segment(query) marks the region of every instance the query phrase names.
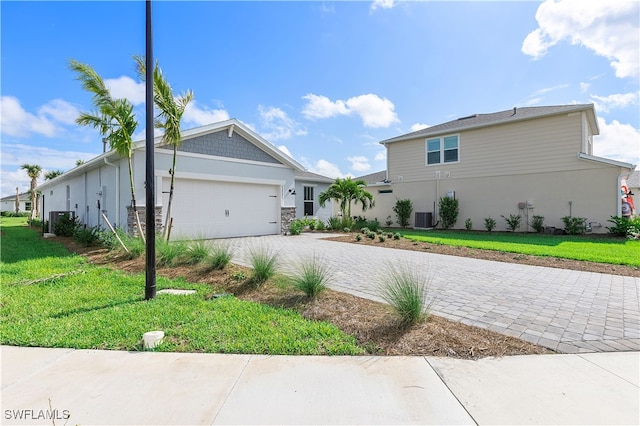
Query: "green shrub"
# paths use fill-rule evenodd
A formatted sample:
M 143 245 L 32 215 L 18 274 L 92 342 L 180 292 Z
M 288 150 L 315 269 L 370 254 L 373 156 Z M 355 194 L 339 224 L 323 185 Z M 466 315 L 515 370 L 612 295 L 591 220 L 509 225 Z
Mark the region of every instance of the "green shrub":
M 393 224 L 393 220 L 391 219 L 391 215 L 388 215 L 385 222 L 386 227 L 391 227 Z
M 362 240 L 362 234 L 358 233 L 359 234 L 356 234 L 355 239 L 357 242 L 358 240 L 358 242 Z
M 502 215 L 501 214 L 502 219 L 503 217 L 507 223 L 508 227 L 511 231 L 515 232 L 516 229 L 519 228 L 521 220 L 521 215 L 516 215 L 510 214 L 508 218 Z
M 409 224 L 409 219 L 413 210 L 413 205 L 411 199 L 404 199 L 400 200 L 397 200 L 393 210 L 396 214 L 397 222 L 401 227 L 406 228 Z
M 360 227 L 360 232 L 365 235 L 366 235 L 370 232 L 372 231 L 367 227 L 362 227 L 361 229 Z
M 328 219 L 328 228 L 331 230 L 338 230 L 342 228 L 342 219 L 338 217 L 333 216 Z
M 196 240 L 198 241 L 193 241 L 188 244 L 185 255 L 185 263 L 194 265 L 205 261 L 208 257 L 210 253 L 210 248 L 208 244 L 203 240 Z
M 272 252 L 267 249 L 262 248 L 260 249 L 249 249 L 250 262 L 253 268 L 253 273 L 251 278 L 252 282 L 255 286 L 259 286 L 265 282 L 277 272 L 278 260 L 278 252 Z
M 544 231 L 544 216 L 537 215 L 533 215 L 531 223 L 531 226 L 536 232 L 541 233 Z
M 378 220 L 376 219 L 372 220 L 370 220 L 366 222 L 366 227 L 372 231 L 376 232 L 380 230 L 380 224 Z
M 399 240 L 401 238 L 401 234 L 399 233 L 394 233 L 393 235 L 393 239 L 395 240 Z
M 629 237 L 640 233 L 640 216 L 636 217 L 632 219 L 627 217 L 613 216 L 607 221 L 615 225 L 611 227 L 607 227 L 608 231 L 612 234 L 616 236 L 625 237 Z
M 156 238 L 156 262 L 158 266 L 167 267 L 178 265 L 184 261 L 188 247 L 186 243 L 182 241 L 172 242 L 168 242 L 162 238 Z
M 221 270 L 225 268 L 230 262 L 233 256 L 233 254 L 230 248 L 223 246 L 219 244 L 214 244 L 210 251 L 210 254 L 206 261 L 210 267 L 214 270 Z
M 313 298 L 328 288 L 328 284 L 331 278 L 328 267 L 315 256 L 310 260 L 303 261 L 300 265 L 299 269 L 291 278 L 294 287 L 304 292 L 308 297 Z
M 100 242 L 100 232 L 99 228 L 95 227 L 89 228 L 77 227 L 74 236 L 75 240 L 81 244 L 86 247 L 96 244 Z
M 580 217 L 565 216 L 561 218 L 565 226 L 565 232 L 570 235 L 574 235 L 583 234 L 586 230 L 586 218 Z
M 383 235 L 379 235 L 378 238 L 380 243 L 384 243 L 385 241 L 385 236 Z
M 405 325 L 411 325 L 419 322 L 428 317 L 428 305 L 426 301 L 429 280 L 420 274 L 417 270 L 406 265 L 402 266 L 390 265 L 388 273 L 380 279 L 379 286 L 380 295 L 392 308 L 399 316 Z
M 465 228 L 467 231 L 471 231 L 473 228 L 472 222 L 470 218 L 467 218 L 465 221 Z
M 374 239 L 375 239 L 377 234 L 374 232 L 370 231 L 367 235 L 368 238 L 373 240 Z
M 387 238 L 393 238 L 393 235 L 395 235 L 391 232 L 387 232 L 386 235 Z
M 319 231 L 321 231 L 325 230 L 325 223 L 322 221 L 318 219 L 315 222 L 315 229 Z
M 299 235 L 304 227 L 303 221 L 299 219 L 295 219 L 297 220 L 292 221 L 289 227 L 289 231 L 291 235 Z
M 496 227 L 496 223 L 495 219 L 491 218 L 492 217 L 488 217 L 484 219 L 485 227 L 485 229 L 489 232 L 490 232 Z
M 453 227 L 456 223 L 459 212 L 459 200 L 449 197 L 442 197 L 439 201 L 439 215 L 442 222 L 442 227 L 445 229 L 449 229 Z
M 76 217 L 72 216 L 67 213 L 65 213 L 58 217 L 57 222 L 53 226 L 53 232 L 56 236 L 65 237 L 72 237 L 77 229 L 80 225 Z

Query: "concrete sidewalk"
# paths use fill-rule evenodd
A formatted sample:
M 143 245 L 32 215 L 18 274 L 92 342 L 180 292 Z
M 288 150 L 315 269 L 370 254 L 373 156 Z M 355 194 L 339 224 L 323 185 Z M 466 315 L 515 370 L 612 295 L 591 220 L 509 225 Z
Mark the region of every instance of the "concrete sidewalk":
M 2 372 L 2 424 L 62 425 L 67 424 L 185 424 L 452 424 L 640 424 L 640 352 L 523 356 L 473 361 L 428 357 L 320 357 L 165 353 L 2 347 L 0 351 Z

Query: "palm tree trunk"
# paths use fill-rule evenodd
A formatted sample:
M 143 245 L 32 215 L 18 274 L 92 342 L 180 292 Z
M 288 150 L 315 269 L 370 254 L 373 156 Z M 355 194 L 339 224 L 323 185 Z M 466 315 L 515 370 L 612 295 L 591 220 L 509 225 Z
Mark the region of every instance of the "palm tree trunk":
M 172 202 L 174 190 L 175 174 L 176 166 L 177 150 L 177 146 L 174 144 L 173 151 L 173 160 L 172 167 L 170 171 L 171 178 L 170 185 L 169 198 L 167 207 L 167 211 L 165 221 L 164 238 L 169 241 L 171 222 L 171 212 Z
M 145 238 L 140 221 L 139 215 L 137 209 L 133 176 L 132 161 L 130 156 L 128 159 L 129 170 L 130 186 L 132 201 L 132 208 L 134 212 L 134 215 L 139 234 L 144 243 L 145 242 Z M 153 209 L 156 206 L 152 206 Z

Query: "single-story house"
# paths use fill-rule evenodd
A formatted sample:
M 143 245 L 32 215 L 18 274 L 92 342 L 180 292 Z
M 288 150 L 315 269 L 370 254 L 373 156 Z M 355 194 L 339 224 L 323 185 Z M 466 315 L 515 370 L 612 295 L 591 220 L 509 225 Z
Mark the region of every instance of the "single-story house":
M 493 218 L 497 223 L 496 230 L 507 230 L 507 222 L 500 216 L 519 215 L 523 218 L 518 231 L 532 231 L 530 224 L 534 215 L 544 216 L 544 226 L 564 229 L 563 216 L 585 217 L 588 229 L 595 233 L 606 233 L 610 216 L 620 216 L 622 204 L 620 194 L 621 182 L 633 173 L 634 165 L 593 155 L 593 136 L 600 134 L 593 104 L 515 108 L 488 114 L 475 114 L 382 141 L 387 153 L 387 168 L 384 172 L 361 177 L 369 181 L 368 190 L 375 196 L 375 208 L 359 214 L 384 221 L 389 214 L 395 222 L 393 207 L 398 199 L 411 199 L 414 209 L 409 225 L 418 228 L 431 228 L 439 223 L 439 199 L 448 196 L 459 200 L 459 216 L 454 228 L 464 229 L 466 219 L 470 220 L 474 229 L 484 230 L 484 218 Z
M 316 218 L 326 223 L 333 214 L 332 201 L 327 202 L 324 207 L 320 206 L 319 201 L 319 194 L 327 189 L 336 180 L 307 171 L 295 172 L 296 218 L 312 217 Z
M 30 192 L 26 192 L 18 194 L 18 213 L 30 212 L 32 207 L 32 201 Z M 0 199 L 0 211 L 5 212 L 5 211 L 9 212 L 16 213 L 16 194 L 7 196 Z
M 278 234 L 287 232 L 289 223 L 297 217 L 302 217 L 306 207 L 315 215 L 325 215 L 325 210 L 317 207 L 317 190 L 331 183 L 330 179 L 308 173 L 300 164 L 238 120 L 232 119 L 184 131 L 182 143 L 178 149 L 174 195 L 171 210 L 172 222 L 171 239 L 192 238 L 216 238 Z M 41 191 L 43 218 L 48 219 L 61 211 L 73 212 L 81 223 L 89 227 L 101 226 L 106 228 L 105 216 L 113 226 L 135 233 L 127 159 L 111 150 L 53 179 L 40 184 L 37 189 Z M 156 137 L 154 150 L 155 180 L 155 208 L 156 228 L 159 232 L 164 225 L 170 185 L 169 171 L 172 166 L 172 147 L 163 145 L 160 137 Z M 145 141 L 135 143 L 132 160 L 137 205 L 141 222 L 145 221 L 145 170 L 146 164 Z M 314 206 L 308 208 L 304 203 L 312 201 Z M 312 195 L 310 201 L 304 198 L 307 192 Z

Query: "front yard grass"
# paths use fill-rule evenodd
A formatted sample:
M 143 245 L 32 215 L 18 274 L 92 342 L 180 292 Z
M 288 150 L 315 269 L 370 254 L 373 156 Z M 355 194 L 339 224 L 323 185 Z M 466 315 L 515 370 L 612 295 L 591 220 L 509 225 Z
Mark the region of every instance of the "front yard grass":
M 431 231 L 401 230 L 402 236 L 410 240 L 450 246 L 457 246 L 539 256 L 546 256 L 592 262 L 633 266 L 640 267 L 640 240 L 632 240 L 603 235 L 581 235 L 577 236 L 522 233 L 494 232 L 444 231 L 444 230 Z
M 43 239 L 33 230 L 27 227 L 23 218 L 3 218 L 1 223 L 2 245 L 0 260 L 2 290 L 0 294 L 0 343 L 6 345 L 129 350 L 142 350 L 142 336 L 146 331 L 161 330 L 165 331 L 165 342 L 156 350 L 163 351 L 309 355 L 314 354 L 359 354 L 363 352 L 352 336 L 348 336 L 333 325 L 325 322 L 307 320 L 294 311 L 241 300 L 231 296 L 212 298 L 214 290 L 208 284 L 192 284 L 180 279 L 157 278 L 157 289 L 175 288 L 197 290 L 192 296 L 160 295 L 149 301 L 144 300 L 145 278 L 143 274 L 128 274 L 118 270 L 87 263 L 84 257 L 70 254 L 61 244 Z

